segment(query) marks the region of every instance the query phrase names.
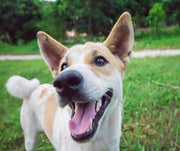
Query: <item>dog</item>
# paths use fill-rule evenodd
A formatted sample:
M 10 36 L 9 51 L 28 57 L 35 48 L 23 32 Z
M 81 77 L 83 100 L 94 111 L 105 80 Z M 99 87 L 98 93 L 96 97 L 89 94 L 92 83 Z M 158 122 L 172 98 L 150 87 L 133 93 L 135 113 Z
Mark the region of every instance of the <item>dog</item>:
M 122 83 L 124 75 L 124 71 L 129 61 L 134 39 L 134 33 L 130 14 L 126 12 L 120 16 L 107 38 L 104 42 L 88 42 L 82 45 L 76 45 L 70 48 L 69 49 L 44 32 L 38 32 L 37 36 L 39 48 L 44 60 L 49 67 L 54 78 L 53 85 L 49 84 L 44 84 L 40 85 L 39 79 L 28 80 L 20 76 L 13 76 L 9 78 L 6 84 L 6 87 L 10 94 L 24 100 L 21 109 L 21 124 L 24 132 L 25 144 L 25 149 L 28 151 L 34 150 L 37 142 L 38 134 L 44 131 L 50 141 L 57 151 L 119 151 L 119 147 L 121 132 L 122 108 L 123 103 L 122 94 Z

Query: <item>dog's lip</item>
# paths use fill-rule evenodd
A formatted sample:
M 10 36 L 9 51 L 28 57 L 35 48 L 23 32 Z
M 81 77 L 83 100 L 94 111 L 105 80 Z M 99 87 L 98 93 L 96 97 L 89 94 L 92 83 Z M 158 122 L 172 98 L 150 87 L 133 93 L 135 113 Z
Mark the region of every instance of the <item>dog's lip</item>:
M 101 97 L 102 105 L 99 110 L 100 111 L 96 112 L 94 119 L 91 120 L 91 125 L 87 131 L 83 133 L 79 134 L 73 134 L 71 131 L 71 135 L 74 140 L 78 142 L 83 142 L 88 140 L 92 137 L 93 137 L 98 127 L 98 124 L 104 113 L 106 109 L 110 102 L 113 95 L 113 93 L 111 89 L 109 90 Z M 72 106 L 71 107 L 72 111 L 72 117 L 71 117 L 72 119 L 75 113 L 75 105 L 76 104 L 72 103 L 68 105 Z M 96 101 L 96 106 L 98 102 L 99 101 Z M 86 104 L 88 103 L 83 103 Z

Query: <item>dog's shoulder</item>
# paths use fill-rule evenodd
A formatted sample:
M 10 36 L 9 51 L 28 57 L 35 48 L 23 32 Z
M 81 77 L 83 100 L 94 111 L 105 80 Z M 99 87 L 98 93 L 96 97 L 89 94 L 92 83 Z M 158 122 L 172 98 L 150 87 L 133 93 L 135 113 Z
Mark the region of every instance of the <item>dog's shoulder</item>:
M 30 101 L 31 99 L 34 103 L 33 99 L 34 100 L 37 102 L 42 102 L 43 100 L 43 102 L 47 100 L 49 98 L 53 96 L 55 96 L 55 87 L 54 89 L 53 85 L 49 84 L 42 84 L 38 86 L 33 92 L 30 98 Z

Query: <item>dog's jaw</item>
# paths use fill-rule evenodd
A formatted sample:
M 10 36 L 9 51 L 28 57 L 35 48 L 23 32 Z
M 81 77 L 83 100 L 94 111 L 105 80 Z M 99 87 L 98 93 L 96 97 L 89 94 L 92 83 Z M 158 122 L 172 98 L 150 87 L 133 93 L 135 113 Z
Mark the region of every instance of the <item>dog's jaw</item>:
M 93 137 L 96 132 L 97 128 L 98 130 L 99 123 L 111 100 L 113 94 L 112 91 L 108 91 L 102 96 L 101 100 L 97 101 L 92 101 L 88 103 L 73 103 L 71 104 L 72 114 L 72 118 L 69 122 L 69 129 L 71 133 L 72 138 L 76 141 L 79 142 L 83 142 L 87 141 Z

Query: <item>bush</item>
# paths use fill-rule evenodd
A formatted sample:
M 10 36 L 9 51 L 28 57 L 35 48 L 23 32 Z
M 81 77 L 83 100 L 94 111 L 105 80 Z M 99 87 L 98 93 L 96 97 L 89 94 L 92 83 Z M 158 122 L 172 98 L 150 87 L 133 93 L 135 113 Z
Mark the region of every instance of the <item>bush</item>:
M 163 26 L 165 22 L 165 16 L 166 18 L 165 13 L 165 12 L 163 8 L 163 3 L 155 3 L 151 9 L 150 8 L 149 14 L 148 21 L 149 19 L 149 24 L 152 28 L 153 26 L 154 32 L 154 34 L 158 34 L 158 33 Z

